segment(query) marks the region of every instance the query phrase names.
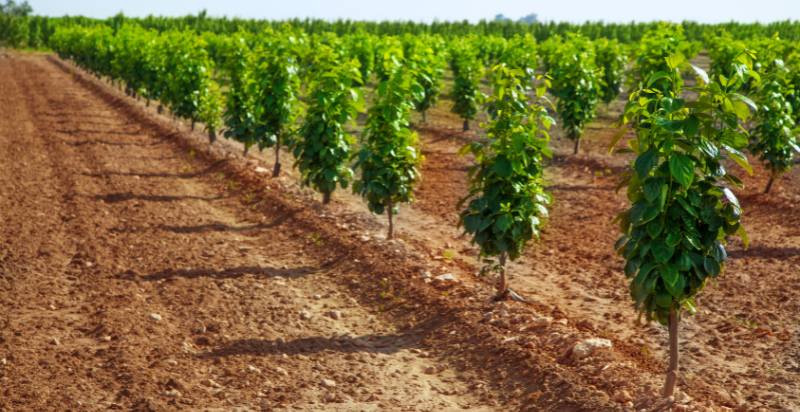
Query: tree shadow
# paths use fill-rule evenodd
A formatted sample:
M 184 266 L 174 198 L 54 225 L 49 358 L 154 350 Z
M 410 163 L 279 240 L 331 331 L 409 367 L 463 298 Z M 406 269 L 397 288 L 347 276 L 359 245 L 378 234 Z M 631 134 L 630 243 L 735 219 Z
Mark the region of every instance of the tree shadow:
M 95 173 L 83 173 L 84 176 L 91 177 L 125 176 L 135 176 L 147 178 L 161 177 L 168 178 L 189 179 L 203 176 L 208 174 L 215 170 L 219 163 L 223 161 L 219 161 L 201 170 L 187 173 L 176 173 L 154 172 L 124 172 L 106 171 Z
M 217 269 L 200 268 L 196 269 L 169 269 L 141 276 L 136 276 L 130 271 L 123 272 L 116 277 L 131 280 L 157 281 L 181 277 L 191 279 L 205 277 L 220 279 L 237 278 L 250 274 L 255 276 L 272 277 L 297 278 L 320 272 L 320 268 L 307 266 L 291 268 L 260 267 L 258 266 L 243 266 L 219 270 Z
M 175 202 L 185 200 L 190 200 L 211 201 L 220 200 L 224 198 L 223 196 L 207 197 L 187 195 L 178 196 L 168 195 L 150 195 L 134 194 L 130 192 L 123 192 L 119 193 L 114 193 L 103 195 L 95 195 L 91 197 L 95 200 L 102 201 L 109 203 L 116 203 L 133 200 L 139 200 L 155 202 Z
M 550 163 L 551 166 L 574 167 L 574 168 L 583 169 L 588 168 L 591 172 L 601 171 L 605 173 L 607 171 L 614 175 L 619 175 L 628 170 L 629 166 L 616 165 L 612 165 L 595 158 L 589 157 L 570 155 L 554 154 Z
M 140 130 L 136 131 L 126 131 L 110 130 L 98 129 L 76 128 L 67 129 L 66 127 L 61 129 L 57 129 L 56 132 L 70 135 L 93 134 L 109 135 L 118 136 L 138 136 L 146 133 Z M 110 125 L 106 125 L 110 128 L 114 127 Z
M 789 258 L 800 256 L 800 248 L 794 247 L 772 247 L 759 245 L 755 245 L 745 249 L 730 250 L 729 253 L 730 258 L 736 259 L 745 258 Z
M 372 334 L 354 337 L 347 336 L 335 337 L 308 337 L 285 341 L 281 339 L 270 340 L 256 339 L 241 339 L 232 341 L 206 353 L 200 354 L 199 357 L 212 358 L 247 355 L 256 356 L 310 354 L 328 351 L 344 353 L 354 353 L 358 352 L 392 354 L 407 348 L 419 347 L 421 338 L 420 334 L 406 333 L 396 334 Z
M 138 147 L 144 147 L 155 146 L 163 143 L 161 142 L 142 143 L 130 142 L 119 142 L 104 140 L 98 140 L 85 140 L 66 142 L 67 145 L 75 147 L 79 147 L 87 145 L 104 145 L 108 146 L 129 147 L 133 146 Z
M 189 234 L 215 232 L 244 232 L 262 230 L 280 226 L 293 216 L 297 212 L 294 211 L 289 213 L 285 213 L 279 216 L 270 222 L 266 223 L 261 223 L 242 226 L 233 226 L 217 222 L 213 223 L 191 226 L 177 226 L 161 225 L 158 227 L 162 230 L 180 234 Z

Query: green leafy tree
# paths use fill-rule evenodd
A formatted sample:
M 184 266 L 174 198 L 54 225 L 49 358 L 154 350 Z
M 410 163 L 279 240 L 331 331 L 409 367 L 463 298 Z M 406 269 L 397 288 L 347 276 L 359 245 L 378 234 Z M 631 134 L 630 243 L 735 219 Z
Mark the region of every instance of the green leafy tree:
M 275 40 L 271 40 L 260 45 L 256 52 L 256 62 L 254 67 L 253 80 L 255 86 L 256 118 L 259 130 L 257 143 L 260 149 L 274 147 L 275 155 L 275 162 L 273 172 L 273 177 L 279 176 L 281 168 L 280 159 L 280 151 L 283 141 L 290 133 L 290 129 L 295 120 L 300 86 L 297 61 L 291 51 L 294 40 L 293 36 Z
M 782 60 L 778 59 L 771 64 L 761 69 L 766 70 L 761 75 L 761 82 L 756 91 L 756 99 L 759 109 L 755 117 L 752 132 L 753 138 L 749 148 L 752 153 L 760 157 L 770 174 L 769 180 L 765 189 L 765 193 L 769 193 L 775 179 L 792 168 L 795 152 L 800 153 L 800 149 L 796 135 L 798 131 L 795 123 L 792 105 L 788 98 L 793 91 L 792 86 L 788 78 L 789 72 Z
M 523 81 L 521 72 L 501 64 L 493 68 L 494 93 L 489 102 L 493 107 L 493 117 L 487 126 L 487 141 L 478 141 L 464 147 L 461 152 L 473 153 L 476 162 L 469 172 L 470 182 L 470 194 L 460 203 L 469 202 L 460 215 L 460 223 L 466 232 L 473 236 L 472 241 L 477 244 L 483 257 L 498 257 L 499 263 L 495 266 L 499 273 L 497 288 L 497 299 L 506 298 L 510 294 L 505 267 L 507 259 L 514 260 L 521 256 L 525 246 L 533 237 L 538 238 L 541 226 L 548 215 L 547 206 L 551 201 L 550 195 L 545 191 L 543 177 L 544 159 L 550 156 L 548 131 L 554 121 L 548 114 L 545 106 L 537 102 L 528 103 L 529 82 Z M 547 83 L 536 89 L 537 101 L 543 101 Z
M 655 80 L 652 76 L 657 73 L 669 73 L 671 69 L 666 63 L 666 59 L 672 56 L 679 55 L 689 59 L 698 53 L 699 45 L 687 40 L 682 26 L 668 23 L 658 23 L 657 26 L 647 31 L 641 39 L 635 54 L 633 71 L 634 89 L 643 88 L 643 83 L 653 79 L 653 83 L 657 88 L 659 83 L 668 83 L 668 80 Z
M 600 81 L 600 98 L 606 105 L 615 100 L 621 93 L 624 80 L 625 67 L 627 63 L 627 56 L 623 46 L 615 40 L 610 40 L 604 38 L 594 41 L 597 66 L 601 69 L 602 73 Z
M 414 82 L 415 75 L 406 68 L 397 66 L 387 80 L 380 83 L 377 89 L 377 98 L 374 104 L 369 110 L 361 149 L 358 154 L 355 166 L 361 173 L 353 187 L 354 192 L 365 198 L 371 211 L 377 214 L 387 212 L 389 225 L 388 234 L 390 240 L 393 236 L 393 218 L 398 204 L 413 201 L 413 188 L 420 178 L 419 169 L 422 158 L 418 148 L 418 136 L 410 129 L 409 118 L 415 102 L 419 100 L 423 92 L 422 87 Z
M 576 35 L 569 38 L 558 50 L 551 70 L 548 74 L 552 77 L 552 93 L 557 98 L 556 108 L 562 127 L 565 131 L 568 138 L 574 141 L 574 154 L 578 153 L 582 135 L 586 124 L 595 117 L 596 109 L 599 99 L 600 87 L 599 70 L 596 65 L 592 46 L 585 38 Z
M 451 111 L 460 116 L 463 120 L 463 131 L 469 130 L 469 122 L 477 116 L 483 97 L 479 87 L 483 72 L 482 66 L 471 48 L 467 45 L 463 43 L 455 43 L 450 52 L 451 66 L 454 76 L 454 83 L 452 93 L 452 98 L 454 102 Z
M 358 60 L 340 61 L 329 48 L 323 48 L 317 51 L 322 55 L 316 77 L 310 85 L 310 105 L 299 133 L 300 138 L 294 146 L 294 155 L 305 185 L 309 185 L 323 194 L 323 204 L 329 203 L 333 191 L 339 186 L 346 189 L 353 178 L 353 172 L 349 165 L 352 154 L 353 137 L 345 130 L 345 126 L 363 109 L 364 101 L 359 88 L 363 74 L 359 70 Z
M 676 384 L 678 367 L 678 326 L 683 310 L 694 313 L 696 296 L 710 279 L 717 278 L 722 271 L 727 255 L 724 247 L 728 235 L 739 234 L 747 245 L 747 239 L 740 221 L 742 210 L 728 184 L 741 185 L 740 180 L 727 173 L 724 164 L 726 156 L 750 171 L 746 158 L 740 151 L 748 143 L 748 135 L 742 125 L 754 107 L 751 100 L 738 93 L 747 77 L 739 76 L 729 79 L 715 76 L 711 82 L 703 70 L 693 68 L 698 74 L 697 86 L 691 89 L 697 96 L 696 100 L 688 101 L 683 97 L 681 71 L 687 64 L 682 55 L 675 55 L 665 60 L 667 70 L 654 73 L 643 82 L 643 86 L 631 94 L 623 119 L 634 126 L 636 137 L 628 143 L 637 156 L 624 180 L 631 207 L 618 216 L 622 235 L 614 247 L 626 259 L 625 274 L 630 281 L 630 292 L 638 311 L 669 328 L 670 360 L 664 387 L 664 397 L 672 396 Z M 657 82 L 661 88 L 649 87 Z
M 408 53 L 407 64 L 413 67 L 413 71 L 416 83 L 422 87 L 423 93 L 420 99 L 415 102 L 415 109 L 422 114 L 422 122 L 426 123 L 426 114 L 429 109 L 435 105 L 438 100 L 440 92 L 445 63 L 443 58 L 435 53 L 434 49 L 421 41 L 424 40 L 418 40 L 413 43 L 413 47 Z
M 224 135 L 242 143 L 245 148 L 243 152 L 247 153 L 248 149 L 257 143 L 256 101 L 253 95 L 255 88 L 252 69 L 253 68 L 251 51 L 246 42 L 246 38 L 240 35 L 235 35 L 232 39 L 232 43 L 229 47 L 225 61 L 225 70 L 228 74 L 229 80 L 229 86 L 226 94 L 223 118 L 226 129 Z

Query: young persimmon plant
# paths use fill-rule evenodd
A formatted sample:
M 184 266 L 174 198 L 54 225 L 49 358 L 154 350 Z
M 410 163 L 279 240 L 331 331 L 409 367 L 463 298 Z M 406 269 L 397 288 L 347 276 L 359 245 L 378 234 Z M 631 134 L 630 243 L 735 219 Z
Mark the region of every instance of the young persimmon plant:
M 621 92 L 624 79 L 625 68 L 627 61 L 627 56 L 622 45 L 615 40 L 610 40 L 602 38 L 594 42 L 597 66 L 602 70 L 600 89 L 600 99 L 607 105 L 619 96 Z
M 387 212 L 389 225 L 387 238 L 392 239 L 394 231 L 393 220 L 398 204 L 413 201 L 413 188 L 420 178 L 419 167 L 422 159 L 418 147 L 418 137 L 410 128 L 409 117 L 415 101 L 419 100 L 423 92 L 422 87 L 414 81 L 414 74 L 404 67 L 396 66 L 387 79 L 378 85 L 376 102 L 369 110 L 361 149 L 358 154 L 355 166 L 360 172 L 360 177 L 354 182 L 353 190 L 367 200 L 370 211 L 377 214 Z
M 408 58 L 410 64 L 413 65 L 416 81 L 423 89 L 423 93 L 419 101 L 415 101 L 415 110 L 421 114 L 422 118 L 422 123 L 426 123 L 427 119 L 426 115 L 428 110 L 435 105 L 438 100 L 441 89 L 441 82 L 444 70 L 444 61 L 441 56 L 437 55 L 431 47 L 424 44 L 418 40 L 414 45 L 414 49 Z
M 285 39 L 279 39 L 262 44 L 256 52 L 257 60 L 254 67 L 253 80 L 257 90 L 255 97 L 257 113 L 256 117 L 259 131 L 258 145 L 260 149 L 274 147 L 275 157 L 273 177 L 279 176 L 281 168 L 280 157 L 281 145 L 290 132 L 290 127 L 294 124 L 300 84 L 298 63 L 290 50 L 293 46 L 293 36 Z
M 636 308 L 647 317 L 669 327 L 670 359 L 664 390 L 664 397 L 672 396 L 676 384 L 678 367 L 678 325 L 683 311 L 695 312 L 695 298 L 709 280 L 720 275 L 727 257 L 725 245 L 728 236 L 738 234 L 747 245 L 746 235 L 740 221 L 742 212 L 738 201 L 727 184 L 739 185 L 741 181 L 727 173 L 724 163 L 726 156 L 751 172 L 745 156 L 738 150 L 747 145 L 748 136 L 742 124 L 749 116 L 754 104 L 738 92 L 746 80 L 744 75 L 729 78 L 715 77 L 710 81 L 702 69 L 694 68 L 698 76 L 698 85 L 690 90 L 698 95 L 695 101 L 687 101 L 682 94 L 681 68 L 688 65 L 683 57 L 676 55 L 666 59 L 667 71 L 656 72 L 643 81 L 643 86 L 630 95 L 623 120 L 633 125 L 637 137 L 628 143 L 637 156 L 625 178 L 631 207 L 618 216 L 622 235 L 615 245 L 616 250 L 626 259 L 625 274 L 630 280 L 630 290 Z
M 578 35 L 569 37 L 560 47 L 549 74 L 552 78 L 552 93 L 557 98 L 556 103 L 559 120 L 569 139 L 574 141 L 574 154 L 579 153 L 580 141 L 586 124 L 595 117 L 600 91 L 599 71 L 595 63 L 594 51 L 588 40 Z
M 452 98 L 454 103 L 451 111 L 460 116 L 463 120 L 463 131 L 469 130 L 469 122 L 477 116 L 483 96 L 479 89 L 479 85 L 483 72 L 480 62 L 472 49 L 468 44 L 463 42 L 455 44 L 451 49 L 450 65 L 454 75 L 454 83 L 452 91 Z
M 351 149 L 354 142 L 353 136 L 345 130 L 345 126 L 363 109 L 364 101 L 359 88 L 362 77 L 357 60 L 341 61 L 335 57 L 333 51 L 323 46 L 317 53 L 324 55 L 320 59 L 316 77 L 311 82 L 310 105 L 299 133 L 300 138 L 295 144 L 293 150 L 296 161 L 296 165 L 301 173 L 303 183 L 312 187 L 323 195 L 323 204 L 329 203 L 333 191 L 339 186 L 346 189 L 353 177 L 353 170 L 348 166 L 352 156 Z
M 756 99 L 758 103 L 759 109 L 755 117 L 755 126 L 752 130 L 753 138 L 750 145 L 750 151 L 760 157 L 770 174 L 769 180 L 765 189 L 765 193 L 769 193 L 775 179 L 792 168 L 795 153 L 800 153 L 800 148 L 796 135 L 797 131 L 791 103 L 787 98 L 790 93 L 794 92 L 788 78 L 789 72 L 782 60 L 778 59 L 763 67 L 760 84 L 756 90 Z
M 548 215 L 547 206 L 552 200 L 544 187 L 543 177 L 544 159 L 550 156 L 548 130 L 554 122 L 541 102 L 547 87 L 546 80 L 539 79 L 543 84 L 536 90 L 537 102 L 528 102 L 529 82 L 523 80 L 522 73 L 502 64 L 493 68 L 494 91 L 488 102 L 492 107 L 492 118 L 488 125 L 486 141 L 477 141 L 464 147 L 461 152 L 475 155 L 475 164 L 469 171 L 470 187 L 469 194 L 460 203 L 469 202 L 460 215 L 460 224 L 478 246 L 482 257 L 498 257 L 496 268 L 499 273 L 496 299 L 504 299 L 510 295 L 505 267 L 507 259 L 514 260 L 521 256 L 525 246 L 532 238 L 539 236 L 540 228 Z
M 240 142 L 244 145 L 245 156 L 250 148 L 257 143 L 256 101 L 253 95 L 255 88 L 252 69 L 252 53 L 243 34 L 237 34 L 232 37 L 225 63 L 225 68 L 229 78 L 229 86 L 226 96 L 223 117 L 225 128 L 224 136 Z

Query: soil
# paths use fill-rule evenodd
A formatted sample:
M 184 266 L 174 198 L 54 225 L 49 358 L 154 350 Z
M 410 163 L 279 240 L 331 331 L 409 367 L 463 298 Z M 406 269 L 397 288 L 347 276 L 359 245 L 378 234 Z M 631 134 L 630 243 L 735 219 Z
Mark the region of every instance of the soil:
M 767 177 L 759 167 L 741 194 L 752 245 L 747 251 L 734 241 L 725 274 L 701 295 L 698 315 L 685 317 L 682 324 L 681 398 L 671 405 L 657 399 L 665 364 L 666 331 L 661 327 L 637 325 L 619 260 L 611 250 L 618 233 L 610 219 L 626 205 L 624 195 L 613 190 L 630 157 L 606 152 L 618 101 L 589 129 L 580 156 L 571 156 L 571 143 L 555 139 L 556 153 L 546 175 L 555 200 L 543 239 L 530 245 L 528 254 L 511 266 L 512 287 L 530 301 L 493 303 L 491 279 L 480 277 L 476 250 L 458 230 L 456 202 L 466 193 L 466 173 L 470 160 L 456 154 L 461 145 L 479 136 L 462 131 L 445 98 L 418 128 L 426 158 L 416 203 L 400 208 L 397 240 L 385 241 L 385 216 L 371 216 L 360 199 L 339 190 L 326 208 L 318 196 L 299 186 L 287 154 L 282 177 L 270 179 L 272 153 L 252 153 L 242 158 L 240 145 L 225 140 L 209 148 L 206 137 L 130 98 L 104 80 L 97 79 L 50 55 L 12 54 L 0 60 L 0 306 L 0 410 L 418 410 L 423 411 L 594 410 L 795 410 L 800 408 L 798 274 L 800 266 L 800 191 L 797 172 L 783 177 L 769 195 L 760 194 Z M 577 361 L 570 355 L 573 343 L 592 337 L 609 338 L 614 345 Z M 430 280 L 446 272 L 454 275 L 454 283 Z

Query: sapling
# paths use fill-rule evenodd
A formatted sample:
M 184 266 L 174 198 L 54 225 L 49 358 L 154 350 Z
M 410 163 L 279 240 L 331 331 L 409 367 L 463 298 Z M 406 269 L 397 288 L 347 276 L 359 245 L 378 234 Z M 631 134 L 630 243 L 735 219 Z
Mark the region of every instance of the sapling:
M 538 238 L 541 226 L 548 215 L 547 206 L 551 201 L 551 197 L 545 190 L 543 176 L 544 160 L 550 156 L 548 131 L 554 121 L 548 114 L 543 102 L 547 81 L 540 78 L 541 86 L 536 89 L 537 100 L 529 104 L 530 82 L 523 80 L 523 73 L 502 64 L 493 68 L 492 75 L 494 91 L 488 102 L 492 107 L 492 117 L 487 126 L 487 140 L 470 143 L 462 149 L 462 153 L 472 153 L 475 158 L 475 165 L 469 170 L 470 192 L 461 202 L 467 204 L 460 216 L 460 224 L 478 246 L 482 257 L 497 257 L 498 281 L 496 299 L 504 299 L 510 295 L 506 272 L 507 259 L 514 260 L 520 257 L 527 243 L 533 238 Z
M 348 163 L 352 155 L 351 150 L 354 140 L 344 127 L 363 109 L 364 101 L 359 88 L 362 77 L 357 60 L 342 61 L 336 58 L 332 50 L 324 47 L 317 51 L 322 56 L 318 60 L 318 68 L 310 86 L 309 107 L 299 132 L 299 140 L 295 142 L 293 150 L 297 166 L 301 173 L 303 184 L 311 186 L 323 195 L 323 204 L 329 203 L 333 191 L 339 186 L 347 188 L 353 177 L 353 172 Z
M 631 207 L 617 217 L 623 234 L 614 247 L 626 260 L 624 271 L 630 282 L 630 293 L 639 312 L 669 328 L 669 365 L 663 391 L 665 397 L 673 396 L 678 374 L 678 326 L 683 312 L 695 313 L 695 298 L 709 280 L 719 277 L 727 257 L 725 246 L 728 236 L 738 234 L 747 245 L 747 238 L 740 221 L 743 209 L 728 185 L 741 185 L 740 181 L 725 170 L 724 161 L 728 157 L 747 170 L 752 171 L 740 149 L 747 145 L 748 135 L 742 126 L 755 106 L 749 99 L 738 93 L 747 78 L 742 74 L 728 79 L 723 76 L 709 78 L 700 68 L 691 67 L 697 74 L 697 85 L 689 89 L 697 96 L 695 100 L 685 100 L 680 70 L 689 68 L 684 56 L 674 55 L 664 60 L 666 70 L 650 74 L 630 96 L 623 119 L 635 129 L 636 137 L 628 142 L 636 157 L 624 179 Z M 745 65 L 738 73 L 745 73 L 749 68 Z
M 394 232 L 393 217 L 400 203 L 406 203 L 413 200 L 413 189 L 420 177 L 419 168 L 422 159 L 418 146 L 418 137 L 410 128 L 409 117 L 415 101 L 419 100 L 423 91 L 421 86 L 414 82 L 414 75 L 409 69 L 398 65 L 389 71 L 388 78 L 378 85 L 376 101 L 369 110 L 361 148 L 357 156 L 355 168 L 360 171 L 360 177 L 354 182 L 353 191 L 366 199 L 370 211 L 377 214 L 387 213 L 389 224 L 387 238 L 393 238 Z

